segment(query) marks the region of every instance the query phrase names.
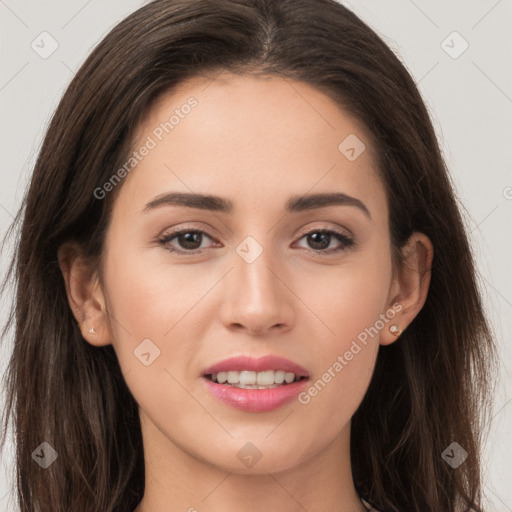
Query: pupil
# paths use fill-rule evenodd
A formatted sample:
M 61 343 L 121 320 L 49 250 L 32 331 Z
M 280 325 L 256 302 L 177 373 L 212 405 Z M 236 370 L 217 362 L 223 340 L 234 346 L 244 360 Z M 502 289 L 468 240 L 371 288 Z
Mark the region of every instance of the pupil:
M 194 249 L 199 247 L 201 245 L 200 240 L 201 234 L 197 232 L 189 232 L 179 235 L 179 239 L 181 246 L 190 249 Z M 193 245 L 197 243 L 199 239 L 199 243 L 197 247 Z M 193 239 L 196 238 L 196 240 Z
M 185 248 L 191 249 L 195 249 L 201 246 L 201 233 L 197 232 L 188 232 L 183 234 L 179 235 L 180 244 Z M 329 246 L 330 238 L 331 235 L 323 233 L 315 233 L 308 235 L 308 241 L 312 244 L 314 249 L 324 249 Z
M 312 241 L 313 245 L 315 244 L 319 244 L 321 245 L 313 248 L 319 249 L 322 249 L 328 247 L 329 243 L 330 236 L 329 234 L 321 233 L 315 233 L 308 235 L 309 242 L 310 241 Z M 319 242 L 318 238 L 323 238 L 323 241 Z

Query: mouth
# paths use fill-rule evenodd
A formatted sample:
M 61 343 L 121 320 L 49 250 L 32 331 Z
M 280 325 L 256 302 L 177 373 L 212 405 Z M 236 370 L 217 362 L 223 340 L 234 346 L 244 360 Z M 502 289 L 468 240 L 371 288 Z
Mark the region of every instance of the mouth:
M 265 412 L 274 410 L 290 402 L 304 389 L 309 378 L 308 372 L 301 366 L 287 359 L 271 355 L 258 358 L 246 356 L 239 356 L 222 361 L 208 368 L 203 372 L 202 377 L 207 389 L 215 398 L 232 407 L 249 412 Z
M 269 354 L 258 358 L 243 355 L 230 358 L 219 362 L 211 366 L 204 370 L 203 376 L 215 383 L 240 387 L 247 387 L 251 389 L 260 386 L 264 387 L 286 385 L 308 377 L 308 373 L 306 369 L 294 362 L 285 358 Z
M 307 379 L 307 377 L 296 374 L 292 372 L 287 372 L 283 370 L 269 370 L 257 372 L 248 370 L 232 371 L 214 373 L 203 375 L 208 379 L 213 382 L 218 384 L 245 389 L 269 389 L 282 386 L 286 386 L 295 382 Z

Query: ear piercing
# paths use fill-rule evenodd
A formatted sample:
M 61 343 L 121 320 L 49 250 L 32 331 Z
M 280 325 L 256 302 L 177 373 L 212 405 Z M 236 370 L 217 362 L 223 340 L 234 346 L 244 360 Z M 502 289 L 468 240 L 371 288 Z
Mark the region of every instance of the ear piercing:
M 94 328 L 95 327 L 91 327 L 88 332 L 91 334 L 96 334 L 96 332 Z M 79 313 L 78 309 L 74 309 L 75 312 L 78 316 L 79 314 Z
M 389 327 L 389 330 L 393 335 L 398 336 L 403 332 L 403 331 L 399 329 L 398 325 L 394 324 Z

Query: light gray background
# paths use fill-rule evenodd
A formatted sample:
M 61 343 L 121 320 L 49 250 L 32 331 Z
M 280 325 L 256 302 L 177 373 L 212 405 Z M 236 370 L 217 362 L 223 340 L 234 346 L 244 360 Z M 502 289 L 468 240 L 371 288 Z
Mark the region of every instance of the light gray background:
M 512 124 L 512 0 L 454 0 L 450 1 L 402 0 L 353 0 L 344 3 L 372 26 L 401 57 L 415 79 L 430 110 L 446 160 L 454 178 L 459 196 L 464 205 L 482 282 L 487 310 L 493 324 L 501 352 L 501 378 L 497 389 L 493 428 L 485 450 L 484 464 L 486 469 L 485 491 L 489 511 L 503 512 L 512 511 L 512 488 L 509 482 L 512 465 L 511 315 L 512 311 L 512 242 L 511 235 L 512 177 L 510 173 L 512 146 L 511 132 Z M 1 125 L 0 152 L 2 163 L 0 170 L 0 237 L 4 234 L 18 206 L 51 115 L 63 91 L 86 56 L 105 34 L 126 15 L 145 3 L 140 0 L 70 0 L 66 1 L 0 0 L 0 91 Z M 0 512 L 14 512 L 12 443 L 7 448 L 0 466 Z M 45 60 L 30 47 L 34 40 L 42 46 L 39 35 L 46 30 L 58 43 L 56 51 Z M 10 346 L 10 339 L 0 346 L 0 374 L 4 373 Z M 11 296 L 2 297 L 0 320 L 4 324 Z M 453 58 L 463 47 L 464 41 L 457 35 L 446 39 L 455 30 L 470 45 L 459 57 Z M 9 254 L 1 254 L 1 273 L 6 271 Z

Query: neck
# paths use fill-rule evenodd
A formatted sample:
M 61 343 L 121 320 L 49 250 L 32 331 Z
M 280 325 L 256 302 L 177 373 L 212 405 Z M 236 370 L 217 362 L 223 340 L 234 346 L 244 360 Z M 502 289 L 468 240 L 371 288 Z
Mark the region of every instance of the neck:
M 342 512 L 361 512 L 366 511 L 353 485 L 350 461 L 350 424 L 329 444 L 321 452 L 293 467 L 275 472 L 264 470 L 255 474 L 243 474 L 214 466 L 187 453 L 173 443 L 149 420 L 142 422 L 143 431 L 146 479 L 144 497 L 135 512 L 203 512 L 223 512 L 227 510 L 237 510 L 245 512 L 258 512 L 269 510 L 281 510 L 289 512 L 322 512 L 326 510 Z

